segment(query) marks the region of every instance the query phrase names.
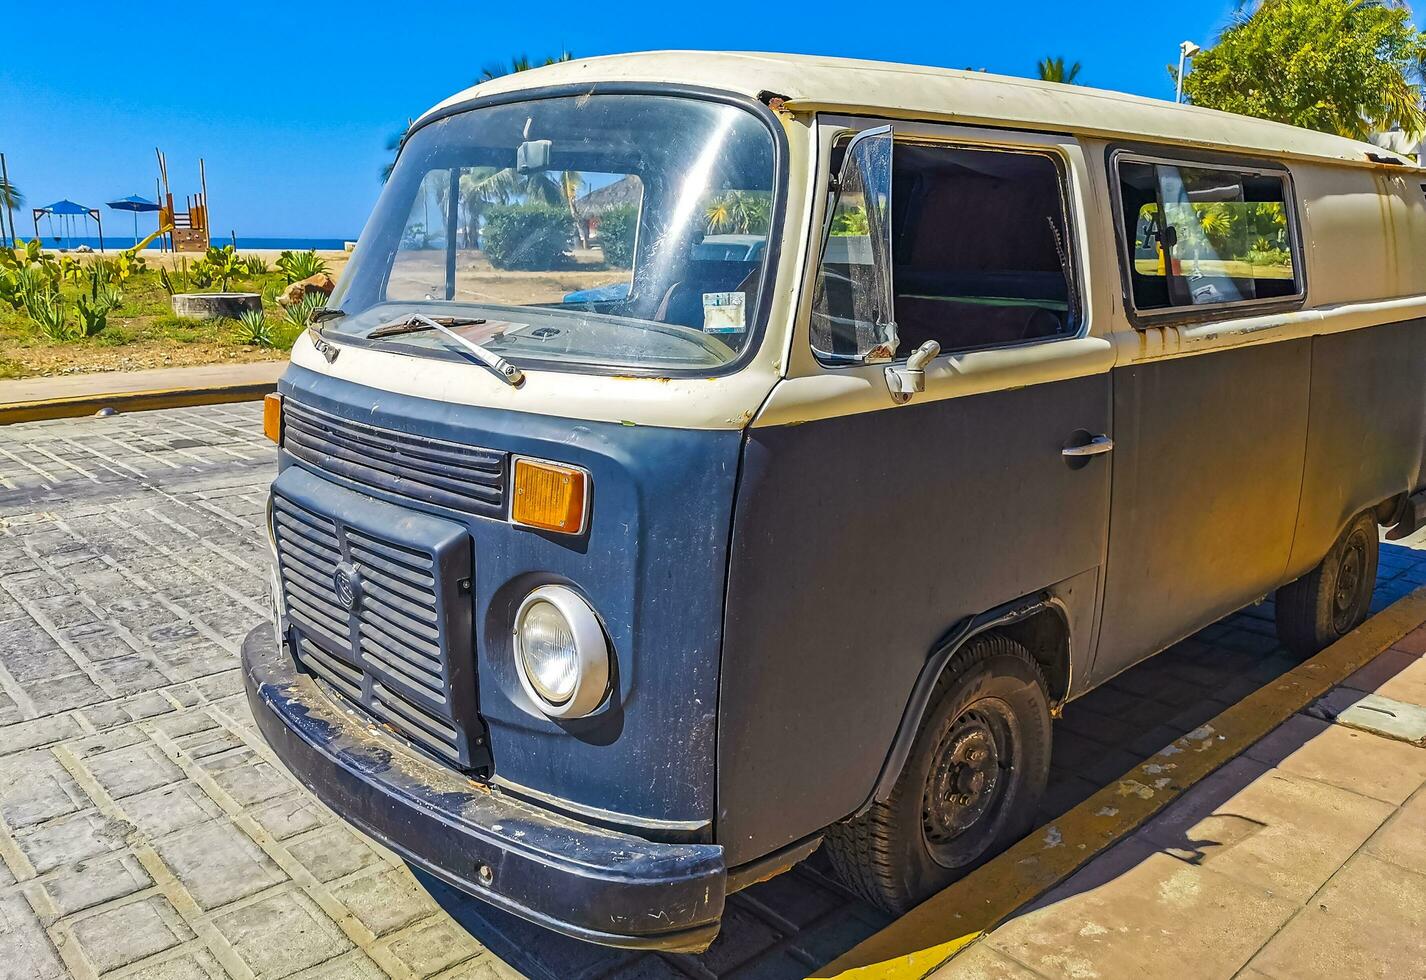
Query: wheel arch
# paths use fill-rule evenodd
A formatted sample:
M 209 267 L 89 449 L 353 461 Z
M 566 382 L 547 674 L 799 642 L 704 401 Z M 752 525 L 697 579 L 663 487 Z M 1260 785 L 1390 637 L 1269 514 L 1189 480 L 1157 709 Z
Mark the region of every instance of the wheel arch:
M 1072 669 L 1071 631 L 1068 613 L 1062 600 L 1046 592 L 1041 592 L 962 620 L 951 628 L 933 648 L 918 676 L 887 755 L 871 793 L 855 813 L 864 813 L 874 802 L 883 801 L 888 797 L 911 752 L 922 720 L 929 707 L 938 680 L 970 639 L 991 632 L 999 632 L 1025 646 L 1040 666 L 1045 678 L 1052 707 L 1063 703 L 1070 688 Z

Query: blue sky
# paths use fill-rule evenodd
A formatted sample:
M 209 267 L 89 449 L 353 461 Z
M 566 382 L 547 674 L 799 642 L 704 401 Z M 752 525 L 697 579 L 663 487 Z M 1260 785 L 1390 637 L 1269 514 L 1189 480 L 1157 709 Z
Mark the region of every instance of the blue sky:
M 14 180 L 32 206 L 67 197 L 92 206 L 132 193 L 154 196 L 154 145 L 166 150 L 175 196 L 197 190 L 197 157 L 205 157 L 215 235 L 355 237 L 376 197 L 386 138 L 408 119 L 475 80 L 482 66 L 524 52 L 534 60 L 567 48 L 579 56 L 663 48 L 772 50 L 859 57 L 1032 75 L 1037 58 L 1059 54 L 1082 63 L 1085 84 L 1172 99 L 1167 72 L 1182 39 L 1210 42 L 1234 10 L 1231 0 L 1185 0 L 1168 6 L 1137 2 L 1042 0 L 995 4 L 954 2 L 777 4 L 732 0 L 714 4 L 640 1 L 606 5 L 384 2 L 354 0 L 333 6 L 292 3 L 107 2 L 23 0 L 8 7 L 0 69 L 0 143 Z M 167 61 L 153 52 L 192 43 L 193 54 Z M 106 226 L 123 235 L 130 226 L 126 216 L 106 214 Z M 28 212 L 15 216 L 22 236 L 30 229 Z

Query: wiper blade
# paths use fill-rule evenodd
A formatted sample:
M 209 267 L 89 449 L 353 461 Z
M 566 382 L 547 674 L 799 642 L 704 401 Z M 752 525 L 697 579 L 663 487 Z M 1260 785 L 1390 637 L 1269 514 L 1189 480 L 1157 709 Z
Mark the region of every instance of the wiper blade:
M 338 308 L 321 307 L 312 312 L 308 318 L 308 323 L 318 323 L 342 317 L 346 315 L 345 311 Z
M 484 318 L 448 317 L 433 318 L 419 313 L 412 313 L 375 328 L 367 336 L 368 340 L 434 329 L 457 343 L 484 365 L 496 373 L 504 381 L 513 387 L 523 384 L 524 376 L 520 369 L 492 351 L 454 332 L 451 327 L 483 324 L 488 321 Z
M 433 317 L 412 313 L 378 326 L 367 335 L 368 339 L 378 339 L 384 337 L 451 327 L 483 324 L 487 322 L 486 318 L 442 316 Z

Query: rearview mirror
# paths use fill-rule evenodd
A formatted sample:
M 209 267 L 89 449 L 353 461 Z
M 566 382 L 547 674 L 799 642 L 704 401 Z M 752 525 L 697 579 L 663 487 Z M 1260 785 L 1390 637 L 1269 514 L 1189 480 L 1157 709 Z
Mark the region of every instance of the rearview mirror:
M 851 266 L 857 281 L 852 286 L 858 293 L 857 306 L 865 311 L 873 329 L 872 343 L 859 356 L 865 364 L 894 360 L 899 343 L 895 321 L 891 247 L 891 211 L 893 134 L 890 125 L 858 132 L 848 145 L 837 184 L 837 200 L 829 214 L 836 211 L 860 210 L 865 216 L 870 261 Z
M 521 142 L 517 149 L 516 171 L 521 175 L 540 172 L 550 169 L 550 161 L 552 145 L 552 140 L 535 140 Z

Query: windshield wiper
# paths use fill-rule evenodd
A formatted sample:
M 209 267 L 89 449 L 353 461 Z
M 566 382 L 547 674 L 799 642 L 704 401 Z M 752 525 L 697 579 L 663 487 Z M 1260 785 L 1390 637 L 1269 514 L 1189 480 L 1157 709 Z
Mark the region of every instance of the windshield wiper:
M 410 313 L 390 322 L 380 325 L 367 334 L 368 340 L 429 330 L 435 330 L 459 344 L 479 361 L 497 374 L 504 381 L 513 387 L 523 384 L 524 376 L 520 369 L 492 351 L 454 332 L 450 327 L 484 324 L 485 318 L 444 317 L 434 318 L 418 313 Z
M 377 339 L 390 336 L 427 331 L 444 327 L 466 326 L 483 324 L 487 322 L 486 318 L 445 316 L 433 317 L 412 313 L 387 322 L 376 327 L 367 335 L 368 339 Z
M 312 312 L 308 318 L 308 323 L 318 323 L 342 317 L 346 315 L 345 311 L 338 308 L 333 308 L 321 307 Z

